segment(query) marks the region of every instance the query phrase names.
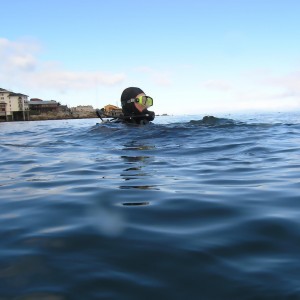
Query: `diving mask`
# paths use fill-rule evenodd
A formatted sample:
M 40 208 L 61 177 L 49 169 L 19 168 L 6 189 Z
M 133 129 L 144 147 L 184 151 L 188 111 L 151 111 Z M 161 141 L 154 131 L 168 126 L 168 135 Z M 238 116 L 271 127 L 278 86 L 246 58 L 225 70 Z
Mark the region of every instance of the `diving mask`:
M 133 102 L 138 103 L 146 107 L 147 108 L 153 106 L 153 98 L 152 98 L 148 96 L 139 96 L 139 97 L 126 101 L 126 103 L 131 103 Z

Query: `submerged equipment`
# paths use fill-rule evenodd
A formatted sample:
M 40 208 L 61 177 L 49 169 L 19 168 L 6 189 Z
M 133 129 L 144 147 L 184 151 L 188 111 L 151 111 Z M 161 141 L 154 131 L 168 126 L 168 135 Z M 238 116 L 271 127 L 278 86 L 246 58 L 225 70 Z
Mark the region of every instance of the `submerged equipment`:
M 110 115 L 105 113 L 103 109 L 96 109 L 96 113 L 97 115 L 101 120 L 103 122 L 122 123 L 121 122 L 125 123 L 136 124 L 144 125 L 147 124 L 151 121 L 153 121 L 155 117 L 155 113 L 151 111 L 146 111 L 148 112 L 144 114 L 134 115 L 136 114 L 128 115 L 121 115 L 123 114 L 116 116 Z M 108 118 L 108 120 L 103 120 L 103 118 Z
M 144 92 L 140 88 L 136 87 L 129 87 L 123 91 L 121 96 L 122 114 L 115 116 L 106 114 L 104 110 L 96 110 L 97 116 L 103 121 L 102 117 L 113 119 L 110 121 L 116 122 L 120 122 L 136 124 L 146 124 L 154 120 L 156 114 L 152 111 L 148 111 L 149 107 L 153 106 L 153 98 L 149 96 L 146 96 Z M 136 104 L 142 105 L 137 107 Z

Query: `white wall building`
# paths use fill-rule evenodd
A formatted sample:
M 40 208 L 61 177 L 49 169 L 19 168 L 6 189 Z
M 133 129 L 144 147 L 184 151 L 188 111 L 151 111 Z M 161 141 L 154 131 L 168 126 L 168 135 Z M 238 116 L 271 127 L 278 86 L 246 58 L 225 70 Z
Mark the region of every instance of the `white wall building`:
M 84 106 L 80 105 L 76 107 L 72 107 L 71 110 L 73 112 L 86 112 L 86 113 L 90 112 L 94 112 L 94 110 L 93 106 L 89 105 Z
M 19 120 L 28 120 L 29 113 L 28 96 L 20 93 L 16 93 L 0 88 L 0 119 L 8 121 Z

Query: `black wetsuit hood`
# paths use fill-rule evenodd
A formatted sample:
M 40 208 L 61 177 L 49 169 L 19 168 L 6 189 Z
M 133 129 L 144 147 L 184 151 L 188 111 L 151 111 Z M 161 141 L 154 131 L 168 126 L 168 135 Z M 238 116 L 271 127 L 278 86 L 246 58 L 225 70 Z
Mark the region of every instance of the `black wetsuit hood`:
M 154 120 L 155 116 L 155 112 L 149 111 L 145 108 L 141 113 L 135 106 L 134 102 L 127 103 L 128 100 L 136 98 L 136 96 L 142 93 L 144 93 L 144 91 L 137 87 L 129 87 L 124 90 L 121 95 L 121 99 L 122 111 L 125 117 L 130 117 L 130 119 L 124 119 L 127 120 L 131 123 L 137 123 L 139 124 L 143 122 L 143 121 L 148 122 Z

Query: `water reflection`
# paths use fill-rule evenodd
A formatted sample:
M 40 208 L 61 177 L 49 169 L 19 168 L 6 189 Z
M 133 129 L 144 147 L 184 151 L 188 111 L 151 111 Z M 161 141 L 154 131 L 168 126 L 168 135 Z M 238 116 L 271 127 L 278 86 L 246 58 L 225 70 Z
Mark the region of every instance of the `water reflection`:
M 149 205 L 149 202 L 145 201 L 146 202 L 125 202 L 121 204 L 124 206 L 145 206 Z
M 148 190 L 159 190 L 159 188 L 157 186 L 153 185 L 143 185 L 145 186 L 137 185 L 129 185 L 131 186 L 125 185 L 127 186 L 119 186 L 120 189 L 133 189 Z
M 124 160 L 126 166 L 120 175 L 124 180 L 125 182 L 130 181 L 132 182 L 129 184 L 125 184 L 118 187 L 121 189 L 126 189 L 149 190 L 160 190 L 156 185 L 150 184 L 153 175 L 150 171 L 151 162 L 153 161 L 153 157 L 149 155 L 141 155 L 143 151 L 155 150 L 155 146 L 149 145 L 138 144 L 137 142 L 130 142 L 132 143 L 125 144 L 123 150 L 129 153 L 120 157 Z M 143 202 L 143 205 L 147 205 L 146 202 Z M 131 205 L 129 202 L 125 205 Z M 131 181 L 135 181 L 135 184 Z
M 133 145 L 134 143 L 135 142 L 131 143 L 128 146 L 128 144 L 126 145 L 125 143 L 123 150 L 151 150 L 155 149 L 155 146 L 151 145 L 136 145 L 138 146 Z
M 124 171 L 119 175 L 126 181 L 135 179 L 139 179 L 141 177 L 147 177 L 149 174 L 143 171 L 143 166 L 137 166 L 135 167 L 131 167 L 124 169 Z M 130 163 L 137 161 L 139 160 L 132 160 L 132 158 L 130 158 L 122 156 L 122 158 L 126 160 L 126 161 L 130 161 Z M 137 159 L 137 157 L 134 157 L 134 159 Z

